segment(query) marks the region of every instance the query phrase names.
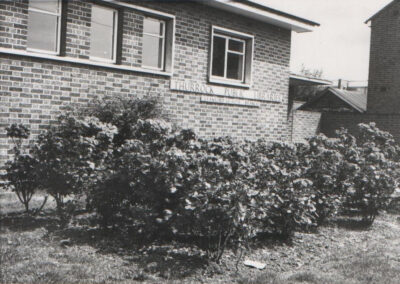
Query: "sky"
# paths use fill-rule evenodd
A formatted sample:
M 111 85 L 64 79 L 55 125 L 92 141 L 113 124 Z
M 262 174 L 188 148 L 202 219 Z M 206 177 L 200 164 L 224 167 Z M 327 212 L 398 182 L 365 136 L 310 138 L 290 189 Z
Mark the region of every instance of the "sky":
M 297 33 L 293 32 L 292 37 L 291 62 L 291 71 L 299 73 L 302 65 L 311 70 L 318 69 L 322 69 L 323 72 L 322 77 L 326 79 L 333 80 L 342 79 L 354 81 L 364 81 L 368 80 L 370 29 L 364 22 L 386 5 L 392 0 L 252 0 L 279 10 L 317 22 L 322 25 L 310 33 Z

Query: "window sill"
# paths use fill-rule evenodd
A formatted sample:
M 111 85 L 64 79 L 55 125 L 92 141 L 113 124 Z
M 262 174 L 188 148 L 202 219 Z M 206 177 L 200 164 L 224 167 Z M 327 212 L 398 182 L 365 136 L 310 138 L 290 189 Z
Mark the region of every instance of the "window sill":
M 250 89 L 250 85 L 244 83 L 227 80 L 217 78 L 213 77 L 210 77 L 209 79 L 209 83 L 212 83 L 222 85 L 237 87 Z
M 80 64 L 93 66 L 119 70 L 157 75 L 172 77 L 172 72 L 159 71 L 137 67 L 133 67 L 122 65 L 118 65 L 109 63 L 92 61 L 93 60 L 82 59 L 70 57 L 65 57 L 47 54 L 24 51 L 7 48 L 0 48 L 0 53 L 7 54 L 23 56 L 37 58 L 45 59 L 76 64 Z

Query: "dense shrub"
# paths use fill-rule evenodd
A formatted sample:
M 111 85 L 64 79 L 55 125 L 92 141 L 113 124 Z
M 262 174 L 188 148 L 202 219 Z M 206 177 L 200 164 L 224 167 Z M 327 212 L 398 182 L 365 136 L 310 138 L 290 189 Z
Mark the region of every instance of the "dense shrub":
M 351 145 L 347 144 L 343 145 L 342 150 L 345 154 L 345 162 L 347 163 L 348 175 L 347 185 L 345 198 L 346 198 L 345 206 L 349 209 L 355 209 L 359 211 L 366 222 L 371 224 L 380 210 L 385 209 L 391 200 L 391 196 L 398 184 L 399 176 L 399 165 L 400 153 L 399 146 L 394 142 L 393 138 L 389 133 L 379 130 L 374 123 L 369 124 L 360 124 L 357 145 L 355 139 L 344 130 L 339 133 L 342 141 L 352 141 Z
M 7 128 L 6 127 L 7 137 L 11 138 L 14 144 L 14 156 L 13 160 L 7 162 L 5 166 L 6 172 L 4 176 L 6 182 L 6 186 L 13 191 L 17 195 L 18 199 L 24 206 L 27 213 L 29 212 L 29 204 L 35 192 L 39 186 L 39 181 L 37 169 L 38 169 L 38 161 L 28 153 L 24 153 L 22 147 L 23 140 L 28 139 L 31 131 L 22 125 L 14 124 Z
M 97 118 L 91 117 L 79 118 L 69 115 L 64 115 L 59 117 L 58 124 L 52 127 L 43 134 L 39 136 L 37 143 L 33 149 L 33 155 L 37 161 L 39 184 L 44 190 L 56 200 L 57 207 L 60 211 L 64 206 L 64 198 L 70 195 L 80 193 L 91 184 L 91 179 L 94 169 L 103 159 L 105 154 L 109 149 L 112 140 L 116 131 L 114 126 L 100 122 Z
M 58 123 L 40 136 L 31 156 L 20 154 L 16 149 L 16 159 L 8 166 L 8 178 L 16 191 L 25 192 L 28 200 L 36 188 L 41 187 L 54 197 L 60 210 L 64 207 L 64 197 L 84 193 L 87 198 L 87 208 L 96 212 L 100 218 L 102 226 L 126 233 L 135 232 L 135 238 L 142 234 L 150 242 L 158 238 L 165 240 L 178 239 L 190 240 L 206 251 L 209 257 L 218 262 L 228 245 L 238 249 L 257 237 L 273 234 L 288 240 L 296 230 L 318 226 L 324 219 L 337 213 L 340 208 L 357 209 L 366 221 L 372 222 L 377 213 L 390 201 L 390 197 L 397 183 L 397 173 L 400 151 L 389 134 L 381 131 L 373 125 L 361 124 L 359 141 L 344 130 L 339 131 L 336 139 L 329 139 L 322 135 L 315 136 L 305 144 L 268 143 L 262 140 L 255 142 L 246 141 L 240 142 L 227 138 L 218 138 L 210 140 L 199 139 L 192 130 L 178 128 L 164 118 L 156 99 L 117 99 L 99 102 L 90 109 L 71 114 L 60 116 Z M 15 137 L 25 138 L 24 128 L 14 128 Z

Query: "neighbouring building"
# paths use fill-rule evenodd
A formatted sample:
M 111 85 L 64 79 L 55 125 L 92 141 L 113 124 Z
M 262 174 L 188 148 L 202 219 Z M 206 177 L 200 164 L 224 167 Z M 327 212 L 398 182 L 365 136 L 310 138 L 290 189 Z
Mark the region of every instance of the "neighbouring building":
M 358 111 L 337 113 L 338 112 L 327 112 L 323 117 L 321 131 L 328 135 L 332 135 L 335 129 L 342 127 L 348 128 L 351 132 L 356 133 L 358 123 L 364 123 L 375 122 L 380 129 L 390 132 L 399 143 L 400 141 L 400 51 L 399 47 L 400 41 L 400 0 L 394 0 L 366 21 L 371 26 L 370 61 L 366 112 L 362 112 Z M 360 92 L 362 87 L 356 86 Z M 355 98 L 360 103 L 360 98 Z
M 49 126 L 68 104 L 84 104 L 95 97 L 122 95 L 139 97 L 148 94 L 160 96 L 165 108 L 177 124 L 194 129 L 200 136 L 207 137 L 230 135 L 239 138 L 257 139 L 262 137 L 271 140 L 290 140 L 290 127 L 288 115 L 289 62 L 292 32 L 311 32 L 317 23 L 249 1 L 227 1 L 223 0 L 195 1 L 157 1 L 71 0 L 5 0 L 0 3 L 0 162 L 10 158 L 11 146 L 5 134 L 5 127 L 13 123 L 29 124 L 32 133 L 36 135 Z

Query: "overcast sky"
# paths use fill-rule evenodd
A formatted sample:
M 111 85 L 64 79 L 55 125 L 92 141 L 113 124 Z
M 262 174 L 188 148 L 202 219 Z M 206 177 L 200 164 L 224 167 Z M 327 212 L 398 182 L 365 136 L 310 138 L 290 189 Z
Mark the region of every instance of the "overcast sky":
M 265 4 L 272 8 L 278 9 L 298 16 L 318 22 L 322 25 L 310 33 L 293 33 L 292 41 L 291 70 L 297 73 L 300 69 L 302 64 L 311 69 L 322 69 L 324 78 L 332 80 L 336 80 L 340 78 L 348 80 L 368 80 L 370 29 L 364 22 L 392 0 L 252 0 L 255 2 L 260 2 Z

